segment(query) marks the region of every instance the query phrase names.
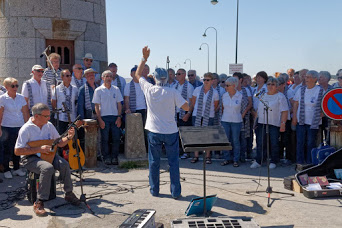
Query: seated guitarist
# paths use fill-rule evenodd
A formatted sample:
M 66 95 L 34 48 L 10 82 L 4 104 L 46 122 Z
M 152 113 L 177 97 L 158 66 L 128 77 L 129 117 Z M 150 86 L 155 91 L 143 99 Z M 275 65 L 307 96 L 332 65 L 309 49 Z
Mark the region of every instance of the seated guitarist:
M 26 169 L 35 173 L 40 173 L 39 186 L 37 193 L 37 200 L 34 204 L 34 211 L 37 216 L 43 216 L 47 214 L 44 208 L 44 201 L 48 200 L 50 192 L 51 179 L 56 169 L 59 170 L 61 179 L 64 184 L 65 196 L 65 200 L 74 205 L 79 205 L 80 201 L 72 191 L 73 189 L 69 165 L 68 162 L 56 154 L 52 164 L 40 158 L 40 154 L 46 154 L 50 153 L 51 145 L 43 145 L 39 147 L 29 147 L 27 143 L 39 140 L 56 139 L 60 137 L 55 127 L 49 122 L 50 116 L 50 110 L 48 106 L 39 102 L 32 107 L 32 116 L 21 128 L 19 132 L 15 147 L 15 154 L 18 156 L 22 156 L 22 161 Z M 73 138 L 75 132 L 72 127 L 68 132 L 67 136 L 62 138 L 57 145 L 59 147 L 65 146 L 69 140 Z

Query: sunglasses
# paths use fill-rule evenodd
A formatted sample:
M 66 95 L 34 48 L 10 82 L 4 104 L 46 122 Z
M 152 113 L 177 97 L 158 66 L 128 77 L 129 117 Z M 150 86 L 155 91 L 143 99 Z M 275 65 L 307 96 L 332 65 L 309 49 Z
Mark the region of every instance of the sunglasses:
M 178 73 L 175 75 L 181 75 L 185 73 L 183 73 Z
M 76 68 L 74 69 L 83 70 L 83 68 L 82 68 Z
M 11 85 L 11 88 L 18 88 L 20 86 L 17 84 L 13 85 Z
M 72 75 L 70 74 L 66 74 L 68 75 L 63 75 L 68 78 L 68 77 L 72 77 Z
M 93 62 L 93 60 L 91 59 L 85 59 L 85 61 L 89 62 Z
M 225 81 L 221 81 L 221 83 L 225 83 Z
M 208 81 L 208 82 L 212 80 L 210 79 L 203 79 L 203 81 Z
M 229 87 L 233 85 L 231 85 L 227 84 L 224 86 Z
M 44 73 L 44 70 L 33 70 L 40 73 Z
M 188 74 L 188 78 L 189 76 L 192 77 L 196 75 L 192 74 Z

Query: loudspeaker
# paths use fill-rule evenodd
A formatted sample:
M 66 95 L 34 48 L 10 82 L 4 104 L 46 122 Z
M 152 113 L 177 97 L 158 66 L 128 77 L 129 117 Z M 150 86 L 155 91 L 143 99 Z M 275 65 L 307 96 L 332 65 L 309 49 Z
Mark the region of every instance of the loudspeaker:
M 30 203 L 33 204 L 37 199 L 37 189 L 39 185 L 39 180 L 40 174 L 32 173 L 34 172 L 29 172 L 27 177 L 26 184 L 27 193 L 27 197 Z M 50 190 L 49 200 L 51 200 L 56 198 L 56 181 L 55 174 L 53 174 L 51 179 L 51 183 Z

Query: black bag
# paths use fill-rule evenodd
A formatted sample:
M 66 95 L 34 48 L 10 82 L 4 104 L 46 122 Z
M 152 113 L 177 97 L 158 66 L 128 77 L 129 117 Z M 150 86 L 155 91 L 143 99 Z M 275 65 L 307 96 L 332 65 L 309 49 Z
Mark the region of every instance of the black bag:
M 37 188 L 39 184 L 39 178 L 40 174 L 32 173 L 34 172 L 29 172 L 27 177 L 26 184 L 27 193 L 27 197 L 30 203 L 33 204 L 37 199 Z M 49 200 L 55 199 L 56 197 L 56 185 L 55 174 L 53 174 L 51 180 L 51 184 L 50 191 Z

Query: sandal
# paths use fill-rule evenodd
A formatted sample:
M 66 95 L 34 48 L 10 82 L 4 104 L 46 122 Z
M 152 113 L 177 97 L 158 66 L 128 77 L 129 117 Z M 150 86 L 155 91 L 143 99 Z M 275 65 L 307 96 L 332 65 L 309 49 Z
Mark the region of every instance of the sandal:
M 220 164 L 222 165 L 220 166 L 225 166 L 231 163 L 230 161 L 226 160 Z
M 191 163 L 195 163 L 198 162 L 199 158 L 198 157 L 194 157 L 191 161 Z
M 206 160 L 206 164 L 212 164 L 211 158 L 209 157 L 207 157 Z
M 233 167 L 239 167 L 239 166 L 238 162 L 234 162 L 233 165 Z

